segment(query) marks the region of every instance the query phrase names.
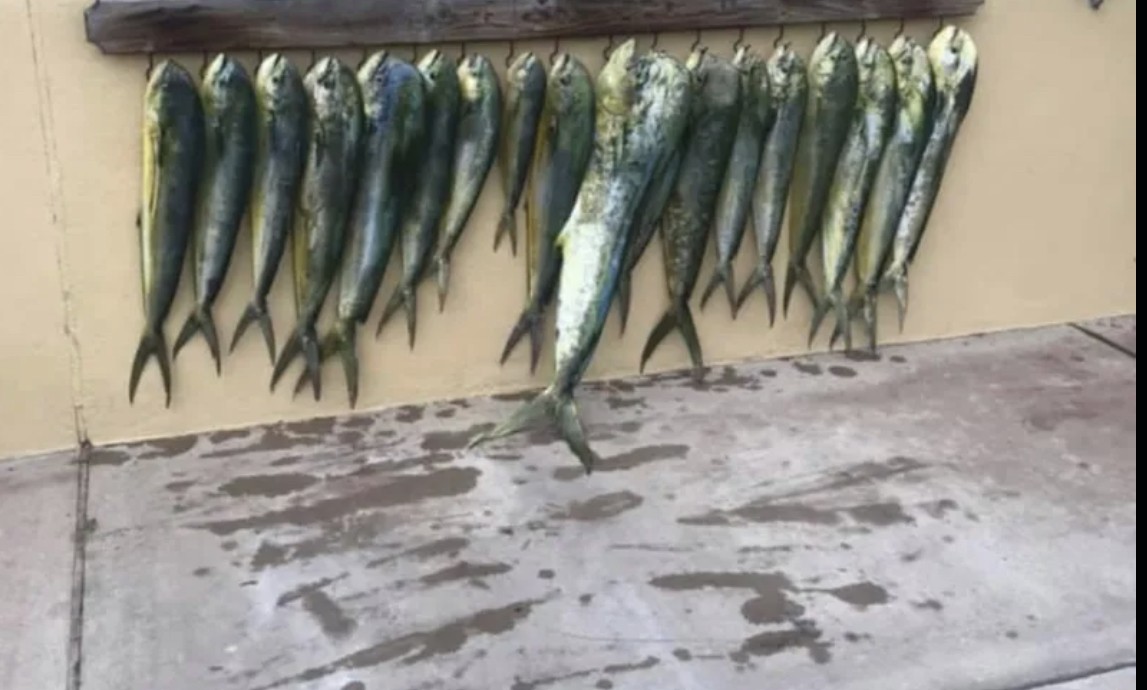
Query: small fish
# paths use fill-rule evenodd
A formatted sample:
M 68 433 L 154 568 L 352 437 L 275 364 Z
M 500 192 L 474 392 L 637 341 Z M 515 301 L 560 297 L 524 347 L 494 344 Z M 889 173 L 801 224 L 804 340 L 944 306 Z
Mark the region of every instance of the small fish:
M 715 230 L 717 263 L 712 277 L 701 297 L 700 304 L 702 309 L 718 287 L 724 284 L 732 316 L 736 318 L 737 308 L 734 287 L 734 273 L 733 264 L 742 242 L 760 164 L 764 138 L 771 127 L 774 114 L 766 64 L 746 46 L 739 46 L 732 63 L 741 74 L 742 105 L 731 156 L 717 203 Z
M 898 98 L 897 112 L 891 136 L 885 148 L 862 223 L 855 253 L 857 284 L 849 306 L 851 314 L 859 314 L 867 332 L 870 350 L 875 351 L 877 339 L 876 318 L 876 302 L 882 275 L 888 261 L 897 224 L 901 215 L 931 127 L 931 119 L 935 96 L 932 70 L 925 49 L 911 38 L 901 35 L 896 38 L 889 49 L 896 71 Z
M 541 353 L 543 319 L 556 291 L 561 265 L 561 255 L 556 246 L 556 240 L 571 213 L 593 149 L 595 103 L 592 79 L 582 63 L 572 56 L 564 53 L 555 58 L 546 89 L 545 104 L 534 150 L 533 173 L 530 178 L 527 209 L 527 304 L 511 332 L 501 356 L 501 364 L 505 363 L 521 338 L 528 333 L 530 338 L 530 372 L 535 372 Z
M 420 61 L 418 67 L 424 86 L 424 109 L 425 131 L 420 148 L 407 163 L 408 167 L 417 170 L 417 181 L 412 191 L 413 201 L 403 219 L 401 232 L 403 273 L 400 283 L 386 304 L 376 330 L 376 338 L 388 321 L 401 309 L 405 311 L 409 348 L 414 346 L 417 317 L 417 289 L 424 279 L 451 191 L 452 178 L 455 173 L 455 154 L 460 98 L 458 72 L 442 52 L 432 49 Z
M 301 75 L 288 59 L 280 54 L 270 54 L 262 60 L 257 70 L 255 83 L 257 150 L 251 207 L 254 289 L 252 298 L 239 320 L 230 347 L 231 352 L 252 323 L 259 323 L 273 366 L 275 359 L 275 337 L 267 305 L 267 298 L 279 268 L 289 237 L 305 162 L 305 136 L 308 115 L 306 98 Z
M 129 384 L 129 403 L 133 401 L 143 369 L 149 358 L 155 356 L 160 369 L 168 408 L 171 400 L 171 373 L 163 327 L 178 287 L 184 259 L 193 229 L 195 207 L 204 156 L 204 115 L 193 77 L 182 67 L 171 60 L 163 60 L 152 69 L 145 92 L 142 137 L 142 168 L 141 207 L 138 222 L 142 289 L 145 325 L 133 360 Z
M 440 313 L 444 308 L 448 287 L 451 255 L 466 226 L 493 162 L 497 148 L 502 101 L 499 81 L 488 59 L 478 54 L 468 54 L 458 67 L 458 79 L 461 95 L 460 112 L 455 147 L 452 188 L 440 228 L 440 243 L 435 259 Z
M 419 145 L 424 131 L 424 96 L 422 78 L 418 70 L 402 60 L 379 50 L 367 58 L 358 69 L 357 76 L 363 107 L 362 149 L 359 175 L 347 233 L 347 245 L 342 263 L 335 325 L 322 341 L 320 358 L 324 359 L 337 352 L 343 364 L 350 406 L 355 407 L 358 394 L 358 360 L 356 352 L 356 331 L 369 315 L 390 258 L 401 219 L 414 182 L 405 169 L 422 152 Z M 295 389 L 300 390 L 310 378 L 310 371 L 303 373 Z
M 612 302 L 630 227 L 655 170 L 670 156 L 687 120 L 691 93 L 688 74 L 678 60 L 656 51 L 637 58 L 635 41 L 631 39 L 617 47 L 598 76 L 595 88 L 595 125 L 594 152 L 572 212 L 557 241 L 562 260 L 557 307 L 557 335 L 554 378 L 550 386 L 496 428 L 473 438 L 468 447 L 525 430 L 537 417 L 553 418 L 563 439 L 589 474 L 599 457 L 589 446 L 573 395 L 592 358 Z
M 772 262 L 780 236 L 780 231 L 793 174 L 796 153 L 803 120 L 807 94 L 807 81 L 804 62 L 786 42 L 776 49 L 768 61 L 769 84 L 775 115 L 774 121 L 765 138 L 759 172 L 752 200 L 752 217 L 758 253 L 756 268 L 738 296 L 736 309 L 739 310 L 754 289 L 760 285 L 763 289 L 769 314 L 770 327 L 774 322 L 776 307 L 775 285 Z
M 663 253 L 670 305 L 651 332 L 641 354 L 640 367 L 641 372 L 657 347 L 672 330 L 678 329 L 685 341 L 691 359 L 694 380 L 702 379 L 704 370 L 701 348 L 688 302 L 696 284 L 719 193 L 729 164 L 743 102 L 740 72 L 729 61 L 713 56 L 702 47 L 695 50 L 688 59 L 687 68 L 694 76 L 695 92 L 691 102 L 692 108 L 679 175 L 665 208 L 661 226 Z
M 173 359 L 196 333 L 202 332 L 207 343 L 218 375 L 222 366 L 217 331 L 211 310 L 225 279 L 238 233 L 249 202 L 257 147 L 255 95 L 247 72 L 239 62 L 221 52 L 206 68 L 200 92 L 204 110 L 206 158 L 197 215 L 193 262 L 196 303 L 175 341 Z
M 494 249 L 497 250 L 503 237 L 508 235 L 512 253 L 516 256 L 517 244 L 516 211 L 525 188 L 547 91 L 547 83 L 545 69 L 540 60 L 531 51 L 520 55 L 508 66 L 508 87 L 501 146 L 500 165 L 505 196 L 502 214 L 494 239 Z
M 822 247 L 824 290 L 821 301 L 816 306 L 809 337 L 810 345 L 829 310 L 835 311 L 837 323 L 830 341 L 830 349 L 842 335 L 847 349 L 851 349 L 851 331 L 847 305 L 843 292 L 843 283 L 852 260 L 860 224 L 892 125 L 896 106 L 896 74 L 892 60 L 887 51 L 867 35 L 856 44 L 856 56 L 858 71 L 858 98 L 852 123 L 839 159 L 823 216 Z
M 857 98 L 858 79 L 855 53 L 848 41 L 835 32 L 830 32 L 816 45 L 809 64 L 809 88 L 791 190 L 789 221 L 789 241 L 790 251 L 781 307 L 786 316 L 794 288 L 799 281 L 815 307 L 818 302 L 812 277 L 808 270 L 807 260 L 822 224 L 823 213 L 838 158 L 846 138 Z
M 321 356 L 315 324 L 339 267 L 343 252 L 347 225 L 358 177 L 363 124 L 362 101 L 354 72 L 335 57 L 323 57 L 309 71 L 303 80 L 310 112 L 307 136 L 307 157 L 292 242 L 297 325 L 285 344 L 273 371 L 270 385 L 272 390 L 294 358 L 301 355 L 317 401 L 321 394 L 320 366 Z
M 892 254 L 882 282 L 891 285 L 897 300 L 900 327 L 902 331 L 908 303 L 908 269 L 918 248 L 941 185 L 946 166 L 958 132 L 972 102 L 978 70 L 978 55 L 976 46 L 968 33 L 950 24 L 938 32 L 929 45 L 928 54 L 935 80 L 936 98 L 932 119 L 933 123 L 894 236 Z

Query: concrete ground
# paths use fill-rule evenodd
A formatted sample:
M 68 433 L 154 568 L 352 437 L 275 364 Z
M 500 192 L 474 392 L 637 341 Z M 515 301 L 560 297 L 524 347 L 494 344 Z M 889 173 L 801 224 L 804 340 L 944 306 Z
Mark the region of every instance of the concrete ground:
M 522 396 L 446 402 L 379 413 L 93 449 L 88 453 L 19 460 L 0 465 L 0 677 L 1 689 L 172 690 L 295 688 L 331 690 L 817 689 L 864 690 L 1129 690 L 1136 682 L 1136 409 L 1135 320 L 1131 318 L 884 349 L 878 359 L 851 359 L 839 354 L 713 368 L 701 386 L 676 373 L 589 385 L 579 397 L 592 442 L 606 460 L 589 478 L 545 429 L 466 451 L 467 439 L 512 411 Z

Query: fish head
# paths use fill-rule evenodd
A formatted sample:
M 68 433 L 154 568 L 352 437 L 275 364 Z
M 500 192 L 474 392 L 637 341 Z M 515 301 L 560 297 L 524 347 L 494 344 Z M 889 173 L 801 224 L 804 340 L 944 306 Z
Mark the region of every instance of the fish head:
M 186 97 L 185 92 L 195 94 L 194 80 L 189 72 L 173 60 L 163 59 L 151 69 L 145 93 L 145 116 L 149 124 L 155 124 L 166 119 L 179 108 Z
M 526 52 L 517 56 L 510 65 L 508 69 L 508 80 L 517 90 L 525 89 L 531 85 L 535 85 L 540 81 L 544 85 L 545 71 L 541 62 L 533 52 Z
M 443 71 L 450 68 L 444 54 L 439 49 L 432 49 L 423 56 L 417 64 L 417 68 L 430 87 L 437 83 Z
M 322 119 L 337 115 L 346 107 L 348 89 L 356 89 L 354 74 L 336 58 L 328 56 L 320 59 L 312 66 L 304 79 L 304 84 L 309 94 L 315 116 Z
M 645 61 L 645 76 L 642 86 L 642 97 L 662 140 L 673 142 L 678 141 L 685 128 L 694 98 L 695 89 L 693 76 L 689 69 L 678 60 L 665 52 L 651 54 Z
M 462 58 L 457 69 L 457 76 L 462 99 L 466 102 L 476 102 L 485 100 L 493 89 L 497 87 L 493 66 L 485 56 L 475 53 L 471 53 Z
M 248 74 L 242 64 L 225 53 L 219 53 L 203 70 L 201 90 L 204 104 L 209 110 L 222 110 L 237 105 L 240 100 L 248 97 L 250 93 L 250 82 Z
M 846 39 L 836 32 L 830 32 L 819 41 L 814 50 L 810 59 L 809 79 L 817 88 L 822 90 L 841 79 L 854 78 L 857 69 L 855 52 Z
M 786 41 L 777 46 L 768 62 L 768 76 L 771 90 L 775 100 L 787 100 L 792 97 L 798 97 L 803 95 L 806 82 L 806 72 L 804 62 Z
M 932 70 L 925 50 L 919 43 L 909 36 L 901 35 L 894 40 L 889 49 L 889 53 L 894 63 L 897 87 L 901 101 L 908 102 L 920 98 L 931 91 L 933 80 Z
M 592 81 L 587 70 L 580 61 L 567 53 L 562 53 L 555 58 L 549 78 L 555 88 L 549 89 L 552 110 L 557 113 L 583 112 L 587 106 L 592 106 L 594 95 Z
M 607 112 L 620 115 L 628 112 L 634 100 L 636 89 L 635 69 L 636 65 L 636 40 L 631 38 L 616 47 L 598 75 L 596 85 L 598 105 Z
M 256 84 L 257 92 L 261 97 L 274 104 L 280 104 L 285 100 L 293 97 L 300 91 L 301 79 L 297 70 L 288 58 L 279 53 L 273 53 L 263 58 L 256 70 Z
M 741 73 L 733 64 L 726 60 L 707 52 L 699 60 L 699 66 L 693 71 L 698 77 L 701 99 L 705 108 L 725 108 L 735 106 L 741 97 Z M 702 103 L 694 103 L 695 107 L 701 106 Z
M 857 41 L 855 49 L 860 89 L 859 98 L 866 103 L 878 103 L 891 98 L 896 87 L 895 72 L 891 58 L 886 50 L 873 38 L 866 36 Z
M 957 27 L 949 25 L 941 29 L 932 40 L 928 49 L 929 60 L 932 66 L 937 90 L 953 94 L 960 110 L 965 111 L 970 103 L 975 86 L 978 69 L 978 53 L 974 42 L 968 33 Z

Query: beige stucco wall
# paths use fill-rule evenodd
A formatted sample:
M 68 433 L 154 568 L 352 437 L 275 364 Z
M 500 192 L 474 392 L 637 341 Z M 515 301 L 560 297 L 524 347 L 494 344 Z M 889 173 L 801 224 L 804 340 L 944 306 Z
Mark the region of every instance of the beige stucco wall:
M 6 257 L 0 275 L 0 456 L 67 446 L 84 434 L 96 443 L 346 412 L 342 373 L 334 361 L 325 370 L 326 395 L 319 404 L 304 395 L 292 401 L 288 384 L 268 393 L 270 369 L 262 342 L 253 334 L 223 364 L 222 378 L 215 377 L 203 340 L 196 340 L 174 365 L 174 406 L 164 410 L 158 370 L 149 365 L 134 407 L 127 401 L 127 378 L 141 323 L 136 230 L 140 111 L 146 58 L 104 56 L 84 40 L 82 12 L 88 0 L 0 0 L 0 25 L 9 29 L 0 50 L 5 68 L 0 75 L 0 207 L 4 208 Z M 906 331 L 895 340 L 925 339 L 1135 311 L 1135 2 L 1110 0 L 1096 13 L 1082 0 L 988 0 L 977 17 L 963 21 L 980 47 L 981 71 L 973 108 L 962 131 L 931 226 L 912 274 L 913 302 Z M 399 321 L 375 341 L 372 336 L 379 306 L 359 341 L 363 373 L 360 408 L 541 385 L 552 361 L 547 354 L 536 378 L 529 377 L 524 346 L 503 369 L 496 360 L 524 296 L 523 258 L 490 250 L 501 185 L 493 174 L 458 250 L 447 312 L 437 315 L 430 284 L 422 292 L 417 348 L 410 353 Z M 803 301 L 770 331 L 759 296 L 733 322 L 720 298 L 697 317 L 708 362 L 804 353 L 809 311 Z M 593 378 L 633 374 L 646 335 L 666 303 L 658 247 L 651 247 L 638 271 L 630 328 L 622 340 L 613 313 L 589 375 Z M 223 340 L 229 341 L 251 285 L 249 240 L 242 238 L 216 314 Z M 286 265 L 274 289 L 273 312 L 280 344 L 294 321 Z M 673 336 L 650 363 L 653 370 L 681 367 L 687 359 L 681 341 Z M 601 64 L 604 40 L 562 43 L 594 69 Z M 189 309 L 191 286 L 186 278 L 167 328 L 172 338 Z M 713 48 L 730 52 L 736 32 L 707 32 L 703 40 Z M 787 33 L 807 55 L 820 29 L 812 27 Z M 660 44 L 684 56 L 693 35 L 661 36 Z M 748 41 L 768 50 L 776 30 L 748 31 Z M 739 282 L 748 275 L 753 247 L 747 240 L 738 264 Z M 909 23 L 909 32 L 926 39 L 935 23 Z M 507 45 L 482 46 L 501 68 Z M 869 32 L 891 39 L 896 23 L 880 23 Z M 391 265 L 381 295 L 388 296 L 399 272 Z M 550 43 L 518 46 L 548 54 Z M 883 322 L 893 324 L 891 304 L 884 304 Z M 189 66 L 197 66 L 202 56 L 181 55 Z M 357 61 L 358 50 L 338 54 Z M 783 242 L 775 265 L 786 260 Z

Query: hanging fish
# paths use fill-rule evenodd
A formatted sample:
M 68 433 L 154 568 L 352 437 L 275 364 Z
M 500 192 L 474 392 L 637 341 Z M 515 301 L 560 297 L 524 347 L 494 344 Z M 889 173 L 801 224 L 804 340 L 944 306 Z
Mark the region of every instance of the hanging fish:
M 501 145 L 500 166 L 505 197 L 500 221 L 494 238 L 494 249 L 497 250 L 503 237 L 508 235 L 512 253 L 516 256 L 517 244 L 516 211 L 525 188 L 547 91 L 546 74 L 541 62 L 531 51 L 520 55 L 508 66 L 508 86 Z
M 898 103 L 892 133 L 883 153 L 862 223 L 855 253 L 857 284 L 849 306 L 851 314 L 859 314 L 866 329 L 870 349 L 875 351 L 877 334 L 876 325 L 876 301 L 883 271 L 887 264 L 897 224 L 902 213 L 930 128 L 935 94 L 932 71 L 926 51 L 912 38 L 901 35 L 894 40 L 889 50 L 896 72 Z
M 356 330 L 369 314 L 391 256 L 402 215 L 415 180 L 407 173 L 407 168 L 422 151 L 420 145 L 424 130 L 424 96 L 422 78 L 418 70 L 402 60 L 379 50 L 367 58 L 358 69 L 357 78 L 363 109 L 362 149 L 359 175 L 347 232 L 347 245 L 342 263 L 335 324 L 323 340 L 320 355 L 322 360 L 337 352 L 343 364 L 350 407 L 356 407 L 358 393 L 358 361 L 356 351 Z M 310 378 L 310 371 L 305 371 L 295 389 L 300 390 Z
M 519 341 L 528 333 L 530 338 L 530 372 L 534 374 L 540 357 L 542 341 L 542 322 L 556 290 L 561 266 L 561 255 L 556 246 L 556 240 L 572 210 L 593 149 L 595 103 L 592 79 L 582 63 L 570 55 L 564 53 L 555 58 L 546 88 L 545 102 L 534 150 L 535 157 L 528 191 L 526 248 L 527 258 L 527 304 L 511 332 L 500 359 L 503 365 Z
M 448 288 L 451 255 L 467 223 L 493 162 L 499 137 L 499 129 L 502 101 L 499 81 L 488 59 L 480 55 L 472 54 L 465 56 L 458 68 L 458 78 L 461 94 L 461 102 L 454 156 L 453 181 L 449 200 L 441 222 L 440 243 L 435 260 L 439 301 L 439 312 L 443 310 Z
M 275 337 L 267 305 L 267 299 L 288 241 L 305 161 L 305 136 L 308 116 L 306 96 L 300 74 L 287 58 L 279 54 L 270 54 L 257 67 L 255 85 L 257 149 L 251 208 L 252 248 L 254 285 L 253 296 L 238 322 L 230 348 L 231 352 L 252 323 L 259 323 L 273 366 L 275 359 Z
M 781 226 L 788 198 L 807 97 L 807 79 L 803 60 L 786 42 L 775 50 L 768 63 L 769 85 L 775 120 L 765 137 L 760 166 L 752 201 L 752 218 L 757 247 L 757 266 L 737 298 L 737 311 L 757 286 L 762 286 L 769 314 L 770 327 L 774 322 L 776 306 L 775 285 L 772 262 L 779 239 Z
M 781 307 L 786 315 L 795 286 L 799 281 L 815 307 L 818 301 L 812 278 L 807 266 L 807 260 L 822 224 L 823 213 L 838 158 L 849 128 L 857 96 L 857 65 L 853 47 L 836 32 L 831 32 L 819 41 L 811 57 L 809 69 L 809 89 L 791 191 L 789 230 L 790 252 Z
M 272 390 L 294 358 L 302 355 L 316 401 L 321 395 L 320 363 L 321 359 L 315 324 L 339 267 L 343 252 L 348 217 L 358 178 L 362 129 L 362 102 L 354 72 L 336 58 L 326 57 L 319 60 L 308 72 L 304 80 L 310 113 L 307 137 L 307 157 L 292 242 L 297 325 L 285 344 L 272 373 L 271 386 Z
M 742 105 L 731 156 L 717 203 L 715 223 L 715 243 L 717 263 L 710 281 L 702 294 L 700 305 L 702 309 L 718 287 L 724 284 L 732 316 L 736 317 L 733 264 L 743 239 L 755 184 L 758 176 L 764 139 L 772 125 L 774 114 L 766 64 L 746 46 L 740 46 L 734 56 L 733 65 L 741 74 Z
M 851 349 L 851 330 L 843 284 L 851 263 L 861 220 L 884 149 L 890 133 L 896 106 L 896 75 L 892 60 L 887 51 L 874 40 L 866 36 L 860 39 L 855 47 L 858 70 L 858 99 L 851 126 L 836 169 L 823 216 L 822 239 L 823 279 L 823 293 L 813 316 L 809 339 L 810 345 L 826 314 L 831 310 L 836 314 L 836 326 L 830 340 L 830 349 L 842 335 L 847 349 Z
M 740 72 L 729 61 L 711 55 L 702 47 L 692 51 L 686 67 L 692 73 L 695 86 L 681 167 L 673 190 L 666 205 L 661 223 L 662 243 L 670 305 L 651 332 L 641 354 L 640 367 L 642 371 L 657 347 L 672 330 L 679 329 L 689 352 L 695 380 L 700 380 L 704 370 L 701 348 L 688 302 L 696 284 L 717 201 L 732 151 L 742 104 Z
M 205 164 L 199 199 L 193 255 L 193 269 L 196 298 L 195 305 L 174 342 L 173 359 L 196 333 L 201 332 L 206 340 L 218 375 L 222 366 L 217 331 L 211 310 L 225 279 L 238 233 L 249 202 L 257 147 L 255 95 L 247 72 L 239 62 L 221 52 L 206 68 L 200 90 L 205 122 Z
M 163 60 L 152 69 L 145 92 L 143 121 L 141 207 L 138 222 L 145 326 L 133 360 L 129 384 L 129 403 L 133 401 L 143 369 L 148 359 L 154 356 L 160 368 L 165 394 L 165 405 L 169 408 L 171 397 L 171 373 L 163 327 L 176 293 L 193 227 L 196 200 L 204 155 L 204 122 L 202 106 L 192 76 L 174 61 Z
M 451 193 L 452 176 L 457 172 L 454 161 L 460 102 L 458 73 L 444 54 L 433 49 L 421 59 L 418 66 L 424 85 L 424 106 L 425 133 L 421 145 L 406 164 L 406 170 L 417 170 L 410 209 L 403 218 L 401 231 L 403 274 L 399 284 L 385 306 L 376 330 L 376 337 L 391 318 L 401 309 L 405 310 L 409 346 L 413 348 L 416 328 L 418 287 L 423 281 L 437 238 L 438 229 Z
M 978 69 L 978 55 L 976 46 L 968 33 L 950 24 L 938 32 L 929 45 L 928 54 L 935 80 L 936 96 L 932 127 L 894 236 L 891 258 L 882 282 L 892 286 L 898 305 L 899 322 L 902 330 L 908 303 L 908 270 L 917 250 L 940 188 L 947 163 L 958 132 L 972 102 Z
M 688 74 L 678 61 L 660 52 L 637 57 L 635 40 L 630 39 L 615 49 L 597 79 L 594 152 L 571 215 L 557 241 L 562 260 L 557 309 L 557 335 L 554 378 L 549 387 L 496 428 L 473 438 L 468 447 L 525 430 L 538 417 L 555 419 L 560 434 L 589 473 L 599 457 L 588 445 L 573 394 L 592 358 L 613 298 L 629 231 L 641 199 L 661 161 L 670 156 L 688 118 L 690 91 Z

